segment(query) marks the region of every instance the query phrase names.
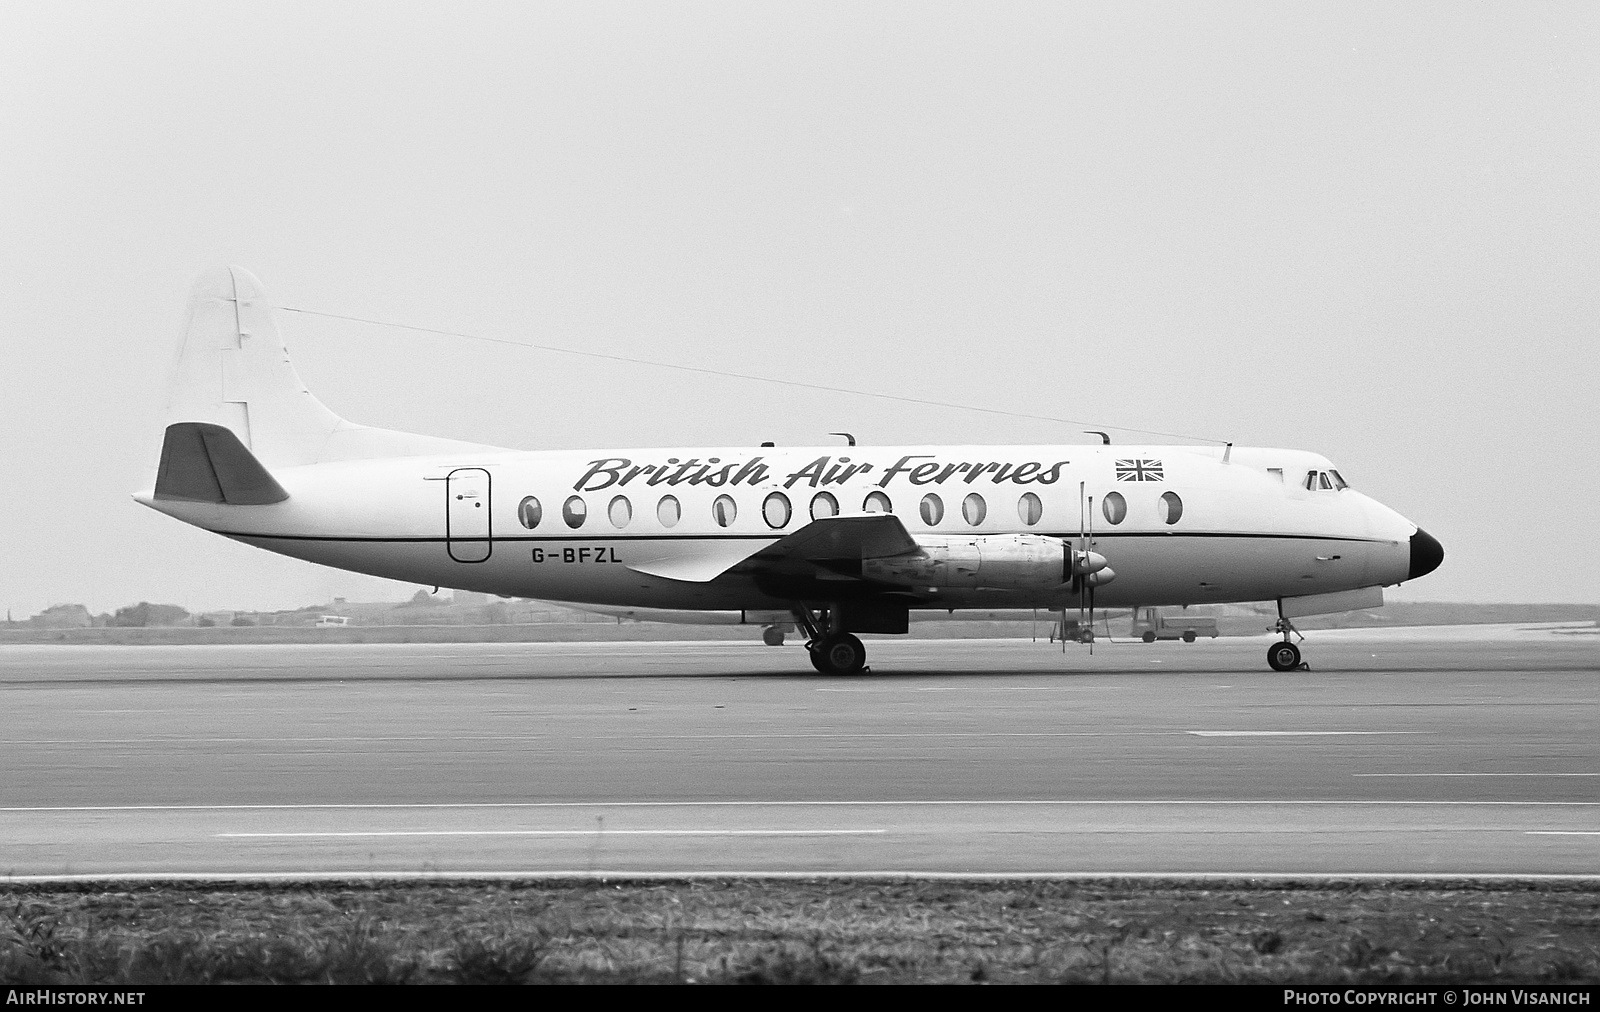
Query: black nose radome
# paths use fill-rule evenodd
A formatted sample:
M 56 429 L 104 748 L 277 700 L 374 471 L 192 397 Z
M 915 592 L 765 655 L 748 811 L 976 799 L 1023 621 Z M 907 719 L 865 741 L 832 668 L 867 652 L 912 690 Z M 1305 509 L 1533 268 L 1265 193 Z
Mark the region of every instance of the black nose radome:
M 1444 551 L 1439 541 L 1419 528 L 1410 540 L 1410 565 L 1407 579 L 1415 579 L 1430 573 L 1439 567 L 1444 557 Z

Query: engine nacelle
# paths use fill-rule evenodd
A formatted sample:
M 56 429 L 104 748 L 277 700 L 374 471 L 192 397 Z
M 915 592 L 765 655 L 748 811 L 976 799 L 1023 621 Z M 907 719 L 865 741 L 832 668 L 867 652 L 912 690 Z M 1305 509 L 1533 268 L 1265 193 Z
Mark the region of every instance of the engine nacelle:
M 1055 589 L 1071 581 L 1075 574 L 1107 574 L 1106 560 L 1096 553 L 1075 551 L 1066 540 L 1033 534 L 958 537 L 929 535 L 915 537 L 920 551 L 899 556 L 862 560 L 862 574 L 866 579 L 916 588 L 981 588 L 1011 590 Z

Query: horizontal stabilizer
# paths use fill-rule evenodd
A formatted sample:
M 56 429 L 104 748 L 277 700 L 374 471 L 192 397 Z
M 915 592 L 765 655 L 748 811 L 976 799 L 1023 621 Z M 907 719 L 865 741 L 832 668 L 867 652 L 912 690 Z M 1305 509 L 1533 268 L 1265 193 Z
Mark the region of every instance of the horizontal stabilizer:
M 232 505 L 266 505 L 287 500 L 288 494 L 229 428 L 216 424 L 199 422 L 183 422 L 170 425 L 166 429 L 154 494 L 155 499 L 181 500 Z

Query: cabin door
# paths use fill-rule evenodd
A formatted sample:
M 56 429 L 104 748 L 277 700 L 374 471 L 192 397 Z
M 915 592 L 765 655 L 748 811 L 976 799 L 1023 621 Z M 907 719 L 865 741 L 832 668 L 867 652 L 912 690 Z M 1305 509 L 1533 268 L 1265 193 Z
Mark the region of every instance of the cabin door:
M 481 468 L 462 468 L 451 471 L 446 480 L 447 499 L 446 526 L 447 549 L 451 558 L 461 563 L 475 563 L 487 560 L 492 550 L 491 505 L 491 480 L 489 472 Z

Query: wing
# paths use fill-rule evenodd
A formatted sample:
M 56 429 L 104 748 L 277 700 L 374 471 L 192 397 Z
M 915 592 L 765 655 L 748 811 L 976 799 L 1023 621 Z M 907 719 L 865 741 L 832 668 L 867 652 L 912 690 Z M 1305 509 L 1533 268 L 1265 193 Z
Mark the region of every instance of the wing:
M 896 515 L 885 513 L 869 513 L 818 519 L 754 554 L 750 559 L 771 562 L 807 561 L 811 562 L 858 561 L 868 558 L 890 557 L 917 551 L 918 547 Z
M 797 531 L 763 547 L 752 548 L 750 541 L 729 539 L 696 542 L 665 550 L 661 556 L 627 566 L 637 572 L 686 582 L 709 582 L 726 573 L 815 575 L 819 567 L 830 575 L 841 567 L 845 573 L 830 578 L 855 579 L 848 571 L 853 566 L 858 573 L 861 559 L 897 556 L 919 550 L 917 545 L 896 516 L 884 512 L 817 519 Z

